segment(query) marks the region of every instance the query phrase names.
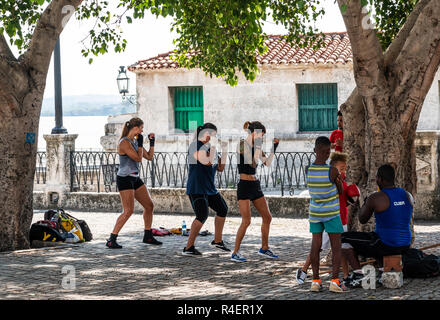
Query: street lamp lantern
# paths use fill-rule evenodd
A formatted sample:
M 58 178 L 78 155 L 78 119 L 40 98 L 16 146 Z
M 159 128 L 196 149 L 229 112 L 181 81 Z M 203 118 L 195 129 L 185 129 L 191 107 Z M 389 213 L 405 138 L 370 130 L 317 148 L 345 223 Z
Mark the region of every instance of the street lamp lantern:
M 119 74 L 118 75 L 117 79 L 117 83 L 119 91 L 120 94 L 124 96 L 127 94 L 128 94 L 129 84 L 129 80 L 130 80 L 127 75 L 126 70 L 124 66 L 120 66 Z
M 127 75 L 125 66 L 120 66 L 119 73 L 117 79 L 116 78 L 119 92 L 122 96 L 122 101 L 127 100 L 132 104 L 136 105 L 136 95 L 129 95 L 129 86 L 130 80 Z

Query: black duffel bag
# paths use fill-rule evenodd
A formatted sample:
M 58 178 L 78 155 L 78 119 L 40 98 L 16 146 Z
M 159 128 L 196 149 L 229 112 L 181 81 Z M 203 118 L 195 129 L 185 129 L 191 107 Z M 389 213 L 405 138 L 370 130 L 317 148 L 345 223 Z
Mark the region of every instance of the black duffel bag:
M 49 221 L 41 221 L 31 225 L 31 227 L 29 235 L 29 239 L 31 242 L 35 240 L 53 242 L 64 242 L 65 240 L 65 236 L 56 229 L 51 226 Z

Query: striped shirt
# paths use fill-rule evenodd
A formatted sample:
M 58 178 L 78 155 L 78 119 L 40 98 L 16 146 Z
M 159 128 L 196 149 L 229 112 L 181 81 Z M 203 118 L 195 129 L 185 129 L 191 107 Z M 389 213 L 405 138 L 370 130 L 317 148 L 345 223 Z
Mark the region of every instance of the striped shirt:
M 340 215 L 339 196 L 337 188 L 335 183 L 331 182 L 330 177 L 330 172 L 331 168 L 328 164 L 320 165 L 313 164 L 308 167 L 307 176 L 307 184 L 311 198 L 309 209 L 309 221 L 313 223 L 328 221 Z

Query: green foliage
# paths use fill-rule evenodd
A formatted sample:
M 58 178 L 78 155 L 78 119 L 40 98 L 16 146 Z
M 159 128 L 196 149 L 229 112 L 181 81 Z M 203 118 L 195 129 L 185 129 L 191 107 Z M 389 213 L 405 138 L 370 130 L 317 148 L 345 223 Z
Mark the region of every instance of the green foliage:
M 413 10 L 419 0 L 361 0 L 362 7 L 367 7 L 368 11 L 372 16 L 375 21 L 375 29 L 384 51 L 388 48 L 406 21 L 409 15 Z M 347 5 L 343 5 L 340 7 L 341 13 L 345 13 L 347 9 Z
M 37 22 L 38 21 L 43 10 L 44 3 L 50 0 L 36 0 L 20 1 L 0 0 L 0 34 L 5 34 L 9 37 L 11 45 L 17 47 L 20 54 L 25 50 L 31 40 L 33 31 Z
M 374 6 L 376 13 L 376 30 L 384 51 L 388 48 L 403 25 L 419 0 L 383 0 L 381 1 L 375 1 Z
M 174 58 L 179 64 L 188 68 L 199 67 L 212 77 L 213 75 L 224 78 L 229 85 L 236 85 L 238 80 L 237 74 L 241 73 L 250 81 L 254 80 L 259 72 L 256 58 L 257 54 L 264 54 L 267 50 L 265 43 L 267 36 L 263 34 L 262 25 L 272 15 L 274 21 L 283 25 L 289 30 L 288 41 L 295 41 L 299 46 L 316 45 L 320 44 L 313 42 L 318 38 L 317 30 L 307 26 L 309 21 L 315 21 L 324 11 L 319 8 L 320 0 L 298 1 L 230 0 L 193 0 L 177 1 L 173 0 L 139 1 L 131 1 L 124 1 L 134 5 L 134 18 L 142 18 L 148 10 L 157 16 L 174 16 L 174 21 L 171 29 L 177 31 L 178 37 L 174 42 L 176 49 Z
M 322 43 L 322 36 L 310 25 L 324 14 L 323 2 L 329 0 L 123 0 L 113 1 L 117 3 L 117 10 L 110 8 L 109 1 L 103 0 L 84 0 L 75 13 L 76 20 L 95 20 L 94 26 L 83 41 L 84 47 L 80 52 L 92 63 L 94 57 L 107 53 L 112 47 L 115 52 L 123 52 L 128 42 L 122 37 L 120 26 L 122 20 L 132 23 L 134 19 L 143 19 L 150 12 L 158 17 L 173 16 L 172 30 L 176 31 L 178 35 L 174 42 L 176 48 L 174 58 L 183 66 L 189 68 L 201 68 L 210 76 L 223 77 L 230 86 L 237 84 L 239 72 L 249 80 L 253 81 L 259 72 L 256 58 L 257 54 L 263 54 L 268 50 L 264 42 L 267 38 L 262 29 L 263 24 L 270 19 L 283 26 L 289 31 L 286 40 L 302 47 L 313 46 L 316 50 Z M 0 0 L 0 34 L 7 34 L 11 44 L 19 49 L 20 53 L 26 50 L 40 16 L 51 0 L 26 0 L 18 1 Z M 375 15 L 377 33 L 385 50 L 403 25 L 418 0 L 362 0 L 362 5 L 372 7 Z M 342 6 L 340 11 L 345 12 L 348 7 Z

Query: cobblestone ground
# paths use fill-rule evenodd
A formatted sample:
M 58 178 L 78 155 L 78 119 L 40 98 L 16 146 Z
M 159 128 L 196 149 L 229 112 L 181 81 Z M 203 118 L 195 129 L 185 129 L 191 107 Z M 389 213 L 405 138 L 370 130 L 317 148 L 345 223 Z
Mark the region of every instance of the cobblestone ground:
M 309 293 L 310 283 L 299 286 L 294 279 L 294 272 L 305 258 L 310 247 L 311 240 L 306 219 L 294 219 L 274 218 L 271 226 L 270 247 L 280 256 L 279 260 L 267 260 L 255 254 L 260 246 L 260 218 L 254 217 L 243 243 L 241 251 L 249 260 L 245 263 L 234 263 L 229 260 L 230 255 L 209 246 L 213 236 L 198 237 L 196 247 L 203 253 L 202 257 L 181 256 L 181 251 L 188 237 L 176 236 L 159 237 L 164 245 L 158 247 L 142 244 L 143 227 L 142 215 L 136 214 L 131 217 L 117 239 L 124 247 L 119 250 L 109 250 L 104 245 L 118 215 L 114 213 L 88 213 L 71 211 L 73 216 L 87 221 L 94 235 L 94 241 L 66 248 L 52 248 L 34 249 L 0 254 L 0 299 L 195 299 L 219 300 L 224 299 L 264 300 L 268 299 L 283 300 L 312 300 L 316 299 L 329 300 L 376 300 L 381 299 L 414 300 L 440 299 L 440 277 L 428 279 L 405 279 L 403 289 L 388 289 L 379 287 L 375 290 L 354 289 L 342 294 L 328 292 L 328 275 L 322 278 L 326 290 L 320 293 Z M 440 222 L 420 222 L 416 223 L 416 248 L 440 242 Z M 153 227 L 162 226 L 168 228 L 178 227 L 184 219 L 190 227 L 193 216 L 171 215 L 155 215 Z M 228 217 L 225 227 L 224 239 L 232 248 L 240 221 L 240 217 Z M 66 274 L 61 271 L 66 265 L 75 267 L 76 290 L 64 289 L 62 283 Z M 214 231 L 214 218 L 210 217 L 202 230 Z M 34 221 L 43 220 L 43 211 L 35 211 Z M 440 248 L 427 250 L 440 256 Z

